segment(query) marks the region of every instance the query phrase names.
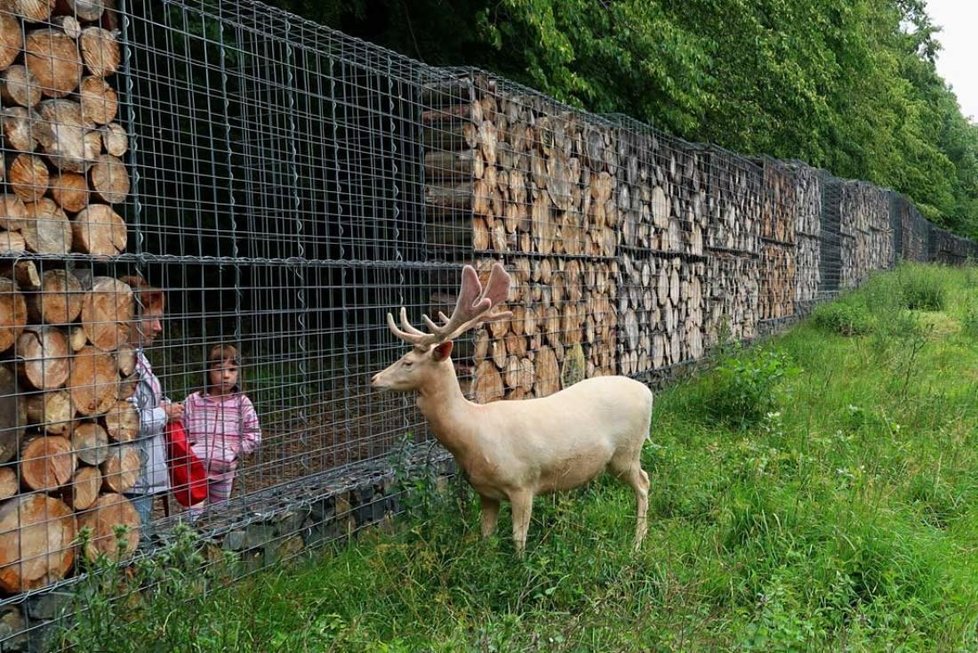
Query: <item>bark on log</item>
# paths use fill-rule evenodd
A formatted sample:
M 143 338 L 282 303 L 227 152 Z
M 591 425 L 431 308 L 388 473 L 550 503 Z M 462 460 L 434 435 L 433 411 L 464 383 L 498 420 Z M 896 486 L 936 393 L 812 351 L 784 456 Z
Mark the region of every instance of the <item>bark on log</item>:
M 108 411 L 116 402 L 118 379 L 117 366 L 112 356 L 94 347 L 85 347 L 72 358 L 71 370 L 68 380 L 68 388 L 77 413 L 87 416 L 102 414 Z
M 18 386 L 17 378 L 12 369 L 5 365 L 0 365 L 0 463 L 6 463 L 19 453 L 21 442 L 27 422 L 26 407 L 23 400 L 22 389 Z
M 92 289 L 85 296 L 81 314 L 82 324 L 90 342 L 97 348 L 103 351 L 114 351 L 120 346 L 129 342 L 129 327 L 133 317 L 133 297 L 131 289 L 125 283 L 111 277 L 95 277 L 93 281 Z
M 115 73 L 119 66 L 121 59 L 120 47 L 114 35 L 107 30 L 97 27 L 88 27 L 82 31 L 79 41 L 82 58 L 85 65 L 92 74 L 99 77 L 106 77 Z
M 44 96 L 57 98 L 66 96 L 77 88 L 82 72 L 82 62 L 80 58 L 76 41 L 61 31 L 53 28 L 34 30 L 28 34 L 25 41 L 25 65 L 38 81 Z
M 134 506 L 122 494 L 108 493 L 99 497 L 91 508 L 80 513 L 78 517 L 78 529 L 88 528 L 91 532 L 91 539 L 86 543 L 84 554 L 88 560 L 95 560 L 101 553 L 113 560 L 125 559 L 135 552 L 139 542 L 140 518 Z M 115 532 L 119 526 L 126 527 L 126 532 L 120 541 Z
M 124 221 L 110 206 L 103 204 L 92 204 L 81 210 L 71 222 L 73 237 L 73 241 L 76 250 L 99 257 L 110 257 L 115 256 L 125 251 L 127 243 L 127 229 Z M 93 174 L 93 187 L 97 183 Z
M 71 435 L 71 445 L 79 460 L 89 465 L 98 466 L 105 462 L 109 455 L 110 451 L 108 434 L 102 426 L 95 422 L 84 422 L 79 424 Z
M 19 196 L 11 194 L 0 195 L 0 229 L 12 231 L 16 231 L 21 229 L 27 217 L 27 211 L 23 201 Z
M 0 277 L 0 352 L 7 350 L 19 339 L 27 322 L 27 310 L 26 301 L 13 280 L 6 277 Z
M 81 33 L 82 27 L 78 20 L 73 16 L 65 15 L 54 16 L 51 20 L 51 24 L 58 28 L 70 38 L 77 40 Z
M 39 253 L 62 255 L 68 254 L 71 250 L 73 241 L 71 225 L 66 215 L 54 201 L 45 197 L 37 201 L 26 203 L 27 217 L 21 230 L 29 250 Z
M 80 20 L 89 22 L 98 21 L 102 16 L 105 6 L 103 0 L 57 0 L 56 9 L 56 13 L 64 14 L 73 16 Z
M 4 230 L 0 230 L 0 256 L 5 255 L 21 255 L 27 251 L 26 241 L 24 240 L 23 235 L 18 232 L 12 232 Z
M 20 474 L 22 484 L 31 490 L 46 492 L 56 490 L 69 482 L 76 469 L 77 461 L 69 440 L 60 436 L 40 436 L 30 440 L 25 444 L 21 455 Z
M 100 466 L 103 478 L 103 484 L 106 489 L 115 492 L 124 493 L 131 489 L 139 478 L 141 467 L 141 460 L 138 448 L 132 445 L 120 445 L 110 448 L 107 456 Z
M 5 503 L 0 509 L 0 588 L 7 592 L 15 593 L 44 587 L 63 578 L 74 562 L 74 542 L 77 532 L 76 519 L 71 509 L 60 500 L 41 494 L 30 494 L 17 497 Z

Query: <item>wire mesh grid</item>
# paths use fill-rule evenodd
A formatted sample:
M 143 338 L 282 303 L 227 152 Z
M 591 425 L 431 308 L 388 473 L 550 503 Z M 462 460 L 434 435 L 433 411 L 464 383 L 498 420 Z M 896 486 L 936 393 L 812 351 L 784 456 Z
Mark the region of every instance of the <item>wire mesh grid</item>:
M 194 523 L 256 566 L 296 556 L 302 547 L 347 535 L 398 510 L 398 492 L 388 472 L 393 460 L 448 471 L 422 417 L 408 396 L 372 393 L 369 379 L 407 349 L 387 331 L 386 313 L 403 305 L 411 321 L 453 309 L 462 263 L 473 263 L 484 281 L 496 259 L 511 273 L 510 317 L 476 329 L 456 342 L 453 355 L 463 393 L 479 402 L 545 396 L 586 377 L 618 373 L 648 380 L 701 359 L 709 348 L 727 339 L 753 340 L 761 327 L 790 322 L 814 299 L 828 298 L 897 258 L 966 261 L 975 244 L 932 227 L 906 198 L 794 162 L 754 161 L 714 146 L 689 143 L 622 115 L 594 116 L 478 69 L 430 67 L 260 4 L 245 1 L 130 3 L 92 15 L 27 16 L 0 10 L 22 44 L 4 70 L 8 79 L 39 57 L 24 97 L 5 97 L 4 185 L 0 208 L 0 518 L 0 605 L 13 607 L 29 629 L 53 617 L 37 598 L 72 582 L 77 557 L 115 546 L 112 525 L 130 524 L 129 554 L 148 555 L 159 540 L 139 542 L 139 525 L 163 538 L 187 513 L 163 491 L 154 503 L 150 469 L 167 474 L 163 438 L 145 436 L 155 418 L 157 436 L 169 409 L 163 397 L 183 405 L 188 425 L 203 414 L 221 428 L 200 429 L 214 450 L 215 504 Z M 212 405 L 229 367 L 237 375 L 238 391 Z M 74 536 L 86 525 L 94 529 L 93 549 L 78 552 Z M 26 119 L 31 137 L 18 141 Z

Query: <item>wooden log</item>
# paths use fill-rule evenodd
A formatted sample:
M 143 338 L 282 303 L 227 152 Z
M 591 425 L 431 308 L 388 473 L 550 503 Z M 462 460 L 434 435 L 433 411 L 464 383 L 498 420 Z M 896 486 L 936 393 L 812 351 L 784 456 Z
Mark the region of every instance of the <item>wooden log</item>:
M 112 32 L 98 27 L 88 27 L 82 31 L 79 41 L 82 59 L 91 74 L 100 77 L 106 77 L 113 74 L 117 71 L 121 60 L 121 51 L 118 43 Z
M 31 490 L 46 492 L 62 487 L 69 482 L 76 469 L 77 461 L 69 440 L 60 436 L 41 436 L 30 439 L 25 445 L 21 454 L 20 469 L 20 476 L 22 484 Z
M 103 485 L 105 489 L 114 492 L 124 493 L 131 489 L 139 478 L 141 467 L 141 460 L 138 448 L 133 445 L 119 445 L 110 448 L 108 455 L 100 466 L 103 478 Z
M 54 28 L 31 31 L 25 39 L 25 65 L 38 81 L 44 96 L 56 98 L 63 97 L 76 90 L 81 77 L 82 65 L 76 41 L 68 36 L 64 32 Z
M 12 194 L 4 194 L 0 196 L 0 229 L 12 231 L 16 231 L 21 229 L 27 217 L 27 211 L 23 201 L 19 196 Z
M 12 15 L 5 11 L 0 13 L 0 70 L 5 70 L 14 62 L 22 50 L 23 46 L 23 35 L 21 23 Z
M 7 180 L 16 195 L 25 202 L 34 202 L 42 199 L 49 186 L 49 172 L 46 165 L 39 157 L 30 154 L 22 153 L 16 156 L 7 168 Z
M 105 8 L 103 0 L 58 0 L 55 9 L 56 13 L 64 14 L 75 17 L 79 20 L 92 22 L 97 21 L 101 18 Z
M 43 96 L 39 80 L 30 71 L 26 66 L 17 64 L 10 66 L 0 74 L 0 97 L 7 106 L 6 112 L 16 108 L 22 109 L 35 107 L 41 100 Z M 18 147 L 19 151 L 30 151 L 32 150 Z
M 27 249 L 26 242 L 23 237 L 19 232 L 13 232 L 4 230 L 0 230 L 0 256 L 7 255 L 20 255 L 26 253 Z
M 16 468 L 11 465 L 5 465 L 0 468 L 0 501 L 4 501 L 16 495 L 21 490 Z
M 91 507 L 98 498 L 102 483 L 101 473 L 98 467 L 83 466 L 78 468 L 65 489 L 64 498 L 67 504 L 77 511 L 82 511 Z
M 26 301 L 13 280 L 6 277 L 0 276 L 0 352 L 7 350 L 19 339 L 27 322 L 27 310 Z
M 533 396 L 538 397 L 548 396 L 560 390 L 560 370 L 558 361 L 554 351 L 551 347 L 544 345 L 538 349 L 534 360 L 535 372 L 535 383 L 533 389 Z
M 115 211 L 112 207 L 104 204 L 91 204 L 86 208 L 82 209 L 71 222 L 73 241 L 76 250 L 99 257 L 110 257 L 115 256 L 125 251 L 127 244 L 127 230 L 124 220 Z M 97 181 L 93 175 L 93 187 Z
M 119 346 L 116 352 L 116 358 L 121 376 L 125 377 L 129 377 L 135 372 L 137 361 L 135 348 L 127 344 Z
M 126 443 L 134 440 L 139 436 L 140 422 L 139 414 L 133 404 L 125 400 L 117 402 L 105 416 L 105 429 L 112 441 Z
M 140 524 L 139 515 L 134 506 L 121 494 L 109 493 L 100 496 L 89 509 L 78 514 L 78 529 L 89 529 L 91 534 L 83 552 L 87 559 L 93 560 L 103 554 L 111 560 L 125 559 L 135 552 L 139 542 Z M 121 539 L 117 535 L 118 527 L 124 527 L 124 534 Z
M 22 18 L 25 22 L 32 23 L 39 23 L 46 22 L 50 19 L 54 5 L 54 0 L 12 0 L 4 3 L 4 9 Z
M 116 122 L 100 127 L 99 132 L 101 136 L 104 151 L 109 154 L 116 157 L 122 157 L 128 150 L 128 135 L 124 128 Z
M 39 390 L 55 389 L 64 385 L 68 378 L 70 368 L 71 352 L 67 339 L 63 331 L 51 326 L 32 326 L 26 328 L 17 340 L 16 349 L 20 362 L 21 373 L 31 386 Z
M 55 202 L 66 212 L 76 213 L 88 206 L 90 193 L 86 176 L 77 173 L 63 172 L 54 177 L 50 183 L 50 193 Z
M 116 117 L 118 110 L 118 98 L 114 89 L 101 77 L 88 76 L 82 79 L 78 90 L 81 112 L 83 119 L 100 125 L 111 123 Z
M 130 179 L 125 165 L 117 158 L 106 154 L 98 157 L 90 170 L 91 189 L 107 202 L 111 204 L 123 202 L 129 194 L 130 186 Z
M 23 224 L 21 231 L 29 250 L 38 253 L 64 255 L 70 252 L 73 240 L 71 225 L 66 215 L 54 201 L 45 197 L 35 202 L 26 202 L 27 218 Z
M 58 170 L 79 173 L 85 173 L 98 157 L 102 143 L 101 133 L 95 130 L 95 124 L 84 118 L 81 103 L 66 99 L 54 99 L 41 102 L 38 111 L 42 119 L 35 124 L 34 133 L 41 150 Z
M 58 28 L 70 38 L 77 40 L 81 33 L 82 26 L 76 17 L 68 15 L 53 16 L 51 20 L 51 25 Z
M 67 436 L 72 434 L 74 426 L 74 411 L 69 392 L 62 390 L 51 391 L 28 395 L 25 401 L 26 412 L 28 421 L 43 428 L 44 432 L 49 435 Z
M 73 357 L 67 387 L 76 410 L 80 415 L 89 416 L 106 413 L 115 403 L 117 395 L 118 375 L 116 363 L 111 355 L 94 347 L 88 346 L 81 350 Z
M 96 422 L 87 421 L 79 424 L 71 435 L 71 445 L 79 460 L 89 465 L 98 466 L 105 462 L 110 454 L 109 437 L 105 429 Z
M 63 578 L 74 561 L 74 543 L 77 532 L 76 519 L 71 509 L 60 500 L 41 494 L 26 494 L 9 500 L 0 507 L 0 588 L 7 592 L 15 593 L 44 587 Z
M 0 463 L 6 463 L 19 453 L 22 439 L 27 422 L 26 407 L 23 399 L 22 390 L 19 386 L 17 376 L 9 366 L 0 364 Z
M 27 153 L 32 152 L 36 146 L 33 129 L 31 112 L 24 107 L 16 106 L 3 109 L 2 114 L 2 129 L 6 143 L 14 150 Z
M 486 360 L 479 364 L 474 373 L 472 388 L 473 399 L 476 403 L 483 404 L 498 400 L 503 398 L 505 394 L 503 381 L 495 364 L 491 361 Z
M 76 276 L 65 270 L 55 269 L 44 272 L 41 278 L 41 289 L 26 294 L 28 315 L 33 323 L 43 323 L 52 325 L 67 324 L 72 322 L 78 318 L 81 312 L 84 295 L 80 281 Z
M 94 277 L 91 290 L 85 296 L 81 313 L 82 325 L 92 345 L 103 351 L 114 351 L 120 346 L 129 342 L 129 327 L 133 317 L 133 297 L 131 288 L 124 283 L 111 277 Z

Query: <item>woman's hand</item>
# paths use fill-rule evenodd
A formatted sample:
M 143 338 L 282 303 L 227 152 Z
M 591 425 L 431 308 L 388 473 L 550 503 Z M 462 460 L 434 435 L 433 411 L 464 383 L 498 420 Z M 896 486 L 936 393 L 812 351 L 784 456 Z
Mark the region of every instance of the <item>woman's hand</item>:
M 184 408 L 183 404 L 178 402 L 176 403 L 166 400 L 161 402 L 161 406 L 164 410 L 168 421 L 177 421 L 182 419 L 184 414 Z

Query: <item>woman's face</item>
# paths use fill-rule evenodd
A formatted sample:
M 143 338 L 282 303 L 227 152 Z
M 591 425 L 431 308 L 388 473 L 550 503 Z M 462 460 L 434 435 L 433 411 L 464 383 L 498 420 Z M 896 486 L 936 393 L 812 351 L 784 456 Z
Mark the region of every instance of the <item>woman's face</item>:
M 155 339 L 163 332 L 162 319 L 163 313 L 162 309 L 148 309 L 135 319 L 133 333 L 136 346 L 146 346 L 152 344 Z
M 238 382 L 239 371 L 237 363 L 232 360 L 227 359 L 219 364 L 213 364 L 208 372 L 208 376 L 210 393 L 222 395 L 231 393 Z

